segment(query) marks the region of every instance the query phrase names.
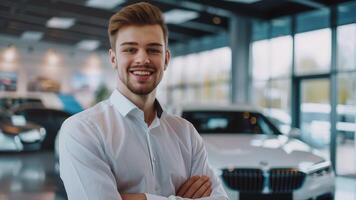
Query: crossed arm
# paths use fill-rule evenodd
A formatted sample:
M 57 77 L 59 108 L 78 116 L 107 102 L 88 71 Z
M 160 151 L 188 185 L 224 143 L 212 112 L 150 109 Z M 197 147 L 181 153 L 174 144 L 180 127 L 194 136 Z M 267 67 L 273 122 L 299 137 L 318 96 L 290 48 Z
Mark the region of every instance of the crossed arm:
M 208 176 L 193 176 L 190 178 L 182 184 L 176 193 L 176 197 L 177 196 L 184 198 L 196 199 L 197 198 L 207 197 L 211 195 L 212 190 L 211 186 L 212 184 Z M 125 200 L 147 200 L 145 194 L 141 193 L 137 194 L 121 194 L 122 199 Z

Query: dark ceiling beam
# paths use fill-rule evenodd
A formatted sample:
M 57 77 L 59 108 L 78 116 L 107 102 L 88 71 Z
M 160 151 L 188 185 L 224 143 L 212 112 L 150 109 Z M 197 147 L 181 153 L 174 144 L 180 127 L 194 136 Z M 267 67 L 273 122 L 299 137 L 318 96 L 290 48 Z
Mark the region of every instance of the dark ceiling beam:
M 212 18 L 217 16 L 221 18 L 227 19 L 226 17 L 220 16 L 216 14 L 213 15 L 205 11 L 203 7 L 201 5 L 197 4 L 201 8 L 197 8 L 197 6 L 185 6 L 184 3 L 186 1 L 164 0 L 151 0 L 150 2 L 157 6 L 161 8 L 164 7 L 166 11 L 174 9 L 178 9 L 194 11 L 199 13 L 199 18 L 202 18 L 207 20 L 203 22 L 199 22 L 194 19 L 190 21 L 179 24 L 174 24 L 183 28 L 195 29 L 199 31 L 203 31 L 212 33 L 219 32 L 225 30 L 223 26 L 216 25 L 212 23 Z
M 182 23 L 176 25 L 182 27 L 186 28 L 202 30 L 203 31 L 213 33 L 217 33 L 222 31 L 226 29 L 216 26 L 199 22 L 193 21 L 190 21 Z
M 8 15 L 6 12 L 0 11 L 0 17 L 9 21 L 13 21 L 20 22 L 22 23 L 31 25 L 31 27 L 29 26 L 25 26 L 29 28 L 31 28 L 27 30 L 41 29 L 40 30 L 45 32 L 51 29 L 45 26 L 47 20 L 42 18 L 32 16 L 24 14 L 14 14 Z M 97 28 L 92 26 L 84 25 L 80 23 L 76 23 L 74 26 L 68 29 L 63 29 L 63 31 L 70 32 L 74 32 L 93 35 L 93 36 L 98 37 L 106 37 L 107 33 L 106 28 Z
M 308 6 L 315 9 L 322 9 L 327 7 L 327 6 L 321 3 L 315 2 L 317 1 L 307 0 L 289 0 L 289 1 L 301 4 L 307 6 Z
M 166 4 L 172 6 L 176 8 L 181 9 L 196 11 L 203 13 L 206 13 L 211 15 L 215 15 L 223 17 L 228 17 L 230 16 L 230 12 L 224 9 L 220 9 L 216 7 L 214 7 L 207 5 L 200 4 L 199 2 L 195 2 L 182 0 L 153 0 L 153 2 L 158 2 L 162 4 Z
M 108 18 L 103 17 L 105 16 L 100 16 L 101 17 L 94 16 L 94 12 L 98 10 L 99 9 L 94 9 L 85 7 L 83 6 L 86 11 L 78 12 L 77 13 L 77 9 L 73 10 L 74 9 L 70 10 L 71 9 L 65 10 L 59 8 L 61 7 L 55 7 L 59 5 L 52 4 L 49 2 L 45 1 L 41 1 L 42 3 L 39 5 L 33 3 L 33 2 L 37 2 L 38 3 L 39 1 L 31 1 L 31 3 L 24 5 L 23 10 L 27 11 L 31 11 L 40 14 L 53 16 L 74 18 L 76 19 L 87 23 L 96 25 L 101 24 L 105 27 L 106 27 L 108 22 Z M 15 1 L 7 0 L 2 0 L 2 4 L 13 7 L 18 5 L 19 4 Z M 94 11 L 90 14 L 89 14 L 91 9 L 91 11 Z
M 37 31 L 42 32 L 46 35 L 57 35 L 55 36 L 61 35 L 66 38 L 72 39 L 78 41 L 85 39 L 90 39 L 104 41 L 107 37 L 95 35 L 93 33 L 87 32 L 76 32 L 71 30 L 65 29 L 66 30 L 60 29 L 49 29 L 39 25 L 21 22 L 12 20 L 8 22 L 8 29 L 15 29 L 23 32 L 29 30 Z
M 168 24 L 168 28 L 170 32 L 180 33 L 181 34 L 186 35 L 190 37 L 199 37 L 205 35 L 210 34 L 210 32 L 208 32 L 201 30 L 195 29 L 184 27 L 174 24 Z
M 170 40 L 171 39 L 172 39 L 176 41 L 182 41 L 187 40 L 192 38 L 192 37 L 187 35 L 171 31 L 170 30 L 168 35 Z
M 198 4 L 202 6 L 208 12 L 210 8 L 213 13 L 215 9 L 228 11 L 226 12 L 231 13 L 239 16 L 243 16 L 257 18 L 264 19 L 265 17 L 265 13 L 259 10 L 254 9 L 248 4 L 234 2 L 224 1 L 222 4 L 221 0 L 190 0 L 185 2 L 188 2 Z
M 286 16 L 290 16 L 303 12 L 305 12 L 315 9 L 308 6 L 301 4 L 294 3 L 289 1 L 287 1 L 282 5 L 278 6 L 272 9 L 267 12 L 266 19 L 274 19 L 280 17 Z

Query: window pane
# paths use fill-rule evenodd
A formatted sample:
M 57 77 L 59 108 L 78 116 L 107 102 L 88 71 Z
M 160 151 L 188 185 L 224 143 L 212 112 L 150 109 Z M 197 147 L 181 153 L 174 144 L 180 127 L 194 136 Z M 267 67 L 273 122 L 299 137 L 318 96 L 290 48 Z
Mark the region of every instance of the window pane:
M 287 80 L 272 80 L 270 83 L 270 88 L 268 94 L 268 96 L 270 104 L 270 108 L 272 108 L 284 112 L 289 115 L 290 111 L 290 91 L 291 93 L 290 84 L 290 79 L 285 79 Z
M 330 26 L 329 20 L 330 18 L 330 10 L 328 9 L 323 9 L 321 10 L 303 13 L 298 15 L 296 21 L 296 32 L 298 33 L 315 30 L 325 28 Z
M 271 37 L 277 37 L 291 34 L 291 18 L 289 17 L 285 17 L 283 18 L 279 18 L 271 20 Z
M 356 21 L 356 17 L 355 13 L 356 9 L 356 1 L 352 1 L 354 2 L 349 2 L 342 4 L 338 6 L 338 24 L 342 24 L 355 23 Z
M 331 56 L 331 33 L 330 29 L 323 29 L 319 30 L 296 34 L 295 39 L 295 44 L 296 74 L 300 75 L 303 74 L 309 74 L 318 73 L 329 72 L 330 68 Z
M 262 41 L 257 41 L 252 43 L 252 75 L 254 80 L 265 80 L 269 79 L 269 73 L 270 59 L 269 52 L 270 48 L 270 44 L 269 40 L 260 40 Z
M 268 21 L 266 21 L 254 20 L 252 26 L 252 33 L 253 31 L 252 37 L 252 41 L 255 41 L 267 39 L 269 38 L 269 25 Z
M 231 50 L 227 46 L 222 48 L 176 57 L 172 59 L 171 63 L 166 72 L 166 76 L 164 82 L 167 86 L 164 91 L 167 95 L 167 103 L 172 104 L 185 104 L 189 103 L 214 102 L 229 102 L 229 86 L 231 66 Z
M 301 84 L 301 112 L 300 117 L 301 123 L 300 125 L 302 134 L 302 138 L 310 144 L 321 149 L 323 154 L 325 158 L 329 158 L 329 150 L 328 145 L 330 141 L 330 101 L 330 83 L 329 79 L 312 79 L 310 80 L 304 80 Z
M 253 86 L 252 95 L 253 104 L 257 106 L 262 108 L 266 108 L 269 106 L 267 98 L 268 81 L 253 81 L 252 86 Z
M 350 25 L 346 25 L 338 27 L 337 32 L 338 59 L 337 58 L 338 64 L 338 68 L 341 70 L 356 69 L 356 24 L 348 24 Z
M 265 110 L 266 113 L 274 123 L 280 130 L 283 133 L 287 134 L 290 130 L 291 125 L 290 106 L 290 91 L 291 93 L 290 84 L 290 79 L 283 79 L 281 80 L 271 80 L 269 83 L 269 87 L 267 92 L 268 106 Z
M 337 129 L 338 140 L 337 147 L 337 173 L 341 175 L 356 175 L 356 142 L 355 144 L 356 126 L 356 73 L 350 73 L 346 74 L 342 74 L 338 75 L 338 101 L 337 112 L 338 116 Z
M 269 51 L 271 59 L 271 76 L 272 78 L 277 77 L 286 77 L 290 76 L 292 60 L 292 37 L 290 36 L 282 36 L 284 37 L 279 37 L 271 39 L 270 42 L 270 51 Z

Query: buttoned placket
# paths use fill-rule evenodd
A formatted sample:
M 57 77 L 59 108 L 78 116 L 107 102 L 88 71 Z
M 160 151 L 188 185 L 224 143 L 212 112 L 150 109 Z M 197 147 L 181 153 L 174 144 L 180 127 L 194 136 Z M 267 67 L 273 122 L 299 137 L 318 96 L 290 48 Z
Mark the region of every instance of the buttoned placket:
M 154 152 L 152 148 L 151 139 L 151 130 L 156 127 L 159 126 L 159 122 L 155 116 L 155 118 L 151 124 L 150 128 L 144 121 L 144 115 L 142 111 L 139 111 L 139 120 L 142 125 L 143 123 L 143 128 L 145 133 L 149 156 L 151 168 L 152 175 L 155 176 L 156 166 L 156 164 L 157 160 L 156 160 Z
M 145 125 L 145 130 L 147 145 L 148 143 L 149 154 L 151 166 L 151 168 L 153 176 L 155 176 L 155 160 L 156 162 L 155 158 L 152 148 L 150 134 L 150 130 L 146 123 Z
M 144 119 L 144 114 L 141 110 L 137 110 L 138 112 L 136 113 L 137 119 L 140 125 L 144 132 L 148 149 L 149 158 L 151 167 L 152 176 L 155 177 L 156 175 L 157 165 L 157 161 L 151 141 L 152 141 L 152 130 L 159 126 L 160 126 L 159 117 L 158 119 L 157 115 L 149 127 L 148 126 L 145 122 Z M 158 194 L 159 192 L 159 188 L 155 180 L 154 183 L 152 183 L 154 186 L 155 193 Z

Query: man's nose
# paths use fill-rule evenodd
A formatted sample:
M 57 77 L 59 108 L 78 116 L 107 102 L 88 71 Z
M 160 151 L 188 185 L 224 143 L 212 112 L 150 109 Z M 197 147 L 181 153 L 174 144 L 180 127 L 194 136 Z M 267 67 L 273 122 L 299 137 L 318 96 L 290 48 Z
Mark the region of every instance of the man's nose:
M 149 64 L 150 62 L 150 60 L 149 56 L 146 51 L 142 50 L 140 50 L 137 54 L 135 58 L 135 63 L 140 65 L 145 64 Z

